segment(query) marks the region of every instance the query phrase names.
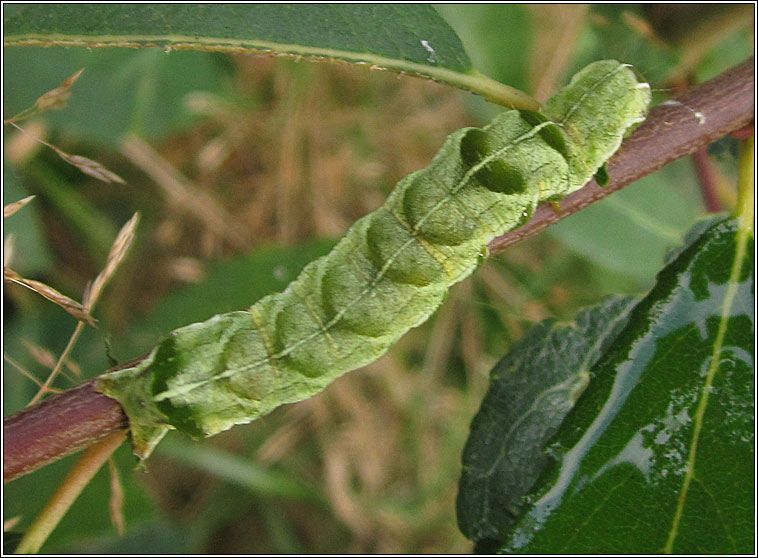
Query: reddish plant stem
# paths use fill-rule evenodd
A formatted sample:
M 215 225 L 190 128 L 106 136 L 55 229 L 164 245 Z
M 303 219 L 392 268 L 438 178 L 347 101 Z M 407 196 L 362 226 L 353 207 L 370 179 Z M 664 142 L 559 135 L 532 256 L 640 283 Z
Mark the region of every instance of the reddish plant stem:
M 654 108 L 644 123 L 624 143 L 621 150 L 609 163 L 610 184 L 602 188 L 593 181 L 586 187 L 563 199 L 558 211 L 549 203 L 538 208 L 532 220 L 520 228 L 494 240 L 489 245 L 491 252 L 495 253 L 518 241 L 535 234 L 555 222 L 631 183 L 677 159 L 701 149 L 732 131 L 744 129 L 754 120 L 754 63 L 752 58 L 714 79 L 684 93 L 678 100 Z M 4 421 L 4 477 L 7 482 L 84 448 L 118 430 L 128 428 L 128 422 L 119 403 L 94 390 L 93 380 L 10 417 Z M 136 361 L 123 366 L 135 365 Z
M 4 482 L 8 482 L 85 448 L 117 431 L 128 429 L 128 420 L 120 404 L 115 400 L 95 390 L 94 379 L 21 411 L 4 420 L 3 430 Z M 116 370 L 135 366 L 144 356 L 112 369 Z
M 705 207 L 708 212 L 717 212 L 723 210 L 717 195 L 717 187 L 715 174 L 712 168 L 707 149 L 701 149 L 692 154 L 693 163 L 701 186 L 701 190 Z
M 129 428 L 127 418 L 118 402 L 96 391 L 93 386 L 94 380 L 55 396 L 37 405 L 29 407 L 5 420 L 3 445 L 4 459 L 4 481 L 8 482 L 82 449 L 118 430 Z

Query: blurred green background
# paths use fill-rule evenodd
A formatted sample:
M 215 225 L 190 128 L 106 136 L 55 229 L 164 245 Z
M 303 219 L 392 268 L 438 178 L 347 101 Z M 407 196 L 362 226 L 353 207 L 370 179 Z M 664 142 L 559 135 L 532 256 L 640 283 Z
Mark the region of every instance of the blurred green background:
M 101 183 L 85 175 L 18 130 L 5 126 L 3 204 L 34 194 L 38 198 L 4 223 L 5 264 L 78 300 L 100 270 L 117 231 L 136 210 L 142 214 L 135 245 L 96 307 L 97 329 L 88 328 L 72 352 L 77 369 L 55 382 L 63 390 L 110 367 L 105 344 L 121 362 L 140 356 L 170 329 L 249 305 L 264 294 L 282 289 L 308 261 L 326 252 L 354 220 L 380 205 L 399 178 L 427 165 L 447 135 L 462 126 L 483 125 L 501 109 L 477 97 L 440 84 L 360 67 L 189 51 L 17 47 L 4 49 L 4 119 L 15 115 L 84 66 L 67 107 L 21 123 L 26 131 L 67 151 L 94 159 L 126 179 L 126 185 Z M 125 536 L 119 537 L 111 524 L 109 475 L 102 470 L 53 534 L 42 551 L 82 553 L 468 553 L 472 547 L 457 530 L 454 509 L 462 447 L 486 386 L 490 367 L 533 323 L 550 316 L 569 321 L 579 308 L 612 293 L 637 293 L 649 286 L 667 251 L 704 211 L 700 182 L 689 160 L 682 160 L 488 261 L 476 275 L 453 289 L 444 307 L 381 360 L 339 380 L 316 398 L 280 409 L 261 420 L 197 443 L 172 432 L 149 462 L 147 472 L 133 472 L 134 459 L 125 445 L 116 453 L 124 494 Z M 741 62 L 753 52 L 752 15 L 739 5 L 501 5 L 439 5 L 438 11 L 458 33 L 478 70 L 544 100 L 581 66 L 595 59 L 616 58 L 633 64 L 652 85 L 659 100 Z M 39 350 L 60 355 L 77 323 L 64 311 L 21 286 L 4 284 L 4 413 L 22 409 L 38 390 L 7 358 L 43 381 L 49 371 Z M 4 487 L 5 520 L 19 518 L 18 531 L 34 518 L 75 461 L 73 456 Z M 727 156 L 711 160 L 718 199 L 726 210 L 733 201 L 734 162 Z

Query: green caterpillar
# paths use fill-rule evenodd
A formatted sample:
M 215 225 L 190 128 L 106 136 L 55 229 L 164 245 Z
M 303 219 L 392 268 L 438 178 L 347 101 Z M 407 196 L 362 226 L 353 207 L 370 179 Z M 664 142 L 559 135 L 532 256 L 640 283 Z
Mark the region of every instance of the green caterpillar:
M 430 166 L 404 178 L 380 208 L 356 222 L 331 253 L 309 264 L 285 291 L 264 297 L 248 310 L 225 314 L 172 331 L 139 365 L 102 376 L 97 389 L 121 402 L 129 418 L 136 454 L 145 458 L 170 427 L 197 436 L 208 436 L 266 414 L 278 406 L 311 397 L 342 374 L 376 360 L 409 329 L 423 323 L 442 302 L 450 286 L 470 275 L 487 253 L 487 242 L 527 221 L 539 203 L 559 199 L 583 186 L 618 148 L 626 131 L 644 119 L 650 102 L 650 87 L 638 80 L 629 65 L 600 60 L 575 75 L 569 84 L 545 104 L 542 113 L 520 110 L 504 111 L 486 128 L 464 128 L 450 135 Z

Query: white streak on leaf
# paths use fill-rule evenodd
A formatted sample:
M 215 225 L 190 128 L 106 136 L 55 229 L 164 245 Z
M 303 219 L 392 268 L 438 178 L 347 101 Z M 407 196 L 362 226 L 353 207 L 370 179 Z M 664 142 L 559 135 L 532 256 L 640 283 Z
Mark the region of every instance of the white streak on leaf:
M 421 44 L 430 54 L 429 58 L 427 56 L 427 61 L 433 64 L 437 63 L 436 62 L 436 53 L 434 49 L 429 43 L 427 40 L 420 40 Z

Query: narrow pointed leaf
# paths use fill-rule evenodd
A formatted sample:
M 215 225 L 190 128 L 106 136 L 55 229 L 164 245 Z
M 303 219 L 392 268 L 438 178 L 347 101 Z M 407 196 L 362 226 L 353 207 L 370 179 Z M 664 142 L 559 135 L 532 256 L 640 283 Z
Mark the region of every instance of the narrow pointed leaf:
M 503 104 L 536 110 L 537 105 L 531 98 L 475 71 L 456 34 L 429 4 L 124 4 L 32 4 L 9 6 L 4 12 L 4 45 L 120 46 L 125 47 L 158 46 L 170 49 L 195 49 L 213 51 L 259 53 L 353 62 L 428 77 L 481 93 Z

